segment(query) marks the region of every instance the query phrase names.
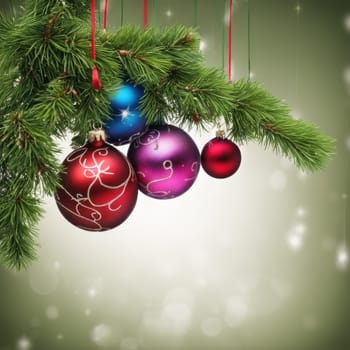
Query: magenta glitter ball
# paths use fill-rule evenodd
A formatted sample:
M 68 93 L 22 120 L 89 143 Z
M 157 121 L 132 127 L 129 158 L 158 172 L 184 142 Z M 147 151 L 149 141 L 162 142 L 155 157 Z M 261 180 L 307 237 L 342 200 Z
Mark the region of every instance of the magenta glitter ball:
M 241 161 L 241 153 L 237 145 L 230 140 L 220 137 L 216 137 L 208 142 L 204 147 L 201 154 L 201 163 L 204 170 L 211 176 L 217 178 L 225 178 L 230 176 L 234 174 L 238 169 L 240 165 Z
M 137 175 L 140 190 L 148 196 L 159 199 L 168 199 L 178 197 L 189 189 L 193 184 L 197 177 L 200 167 L 200 154 L 196 145 L 190 136 L 180 128 L 170 125 L 151 126 L 147 132 L 133 141 L 130 146 L 128 152 L 128 157 Z

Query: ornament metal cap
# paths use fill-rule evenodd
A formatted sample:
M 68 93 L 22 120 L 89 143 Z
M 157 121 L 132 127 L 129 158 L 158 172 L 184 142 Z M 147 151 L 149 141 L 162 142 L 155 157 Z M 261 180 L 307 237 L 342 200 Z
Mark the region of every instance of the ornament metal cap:
M 221 139 L 225 138 L 225 131 L 223 130 L 218 130 L 216 133 L 216 137 L 219 138 L 223 138 Z
M 92 143 L 96 141 L 106 141 L 107 137 L 106 132 L 102 129 L 95 129 L 90 131 L 89 130 L 88 136 L 88 140 L 91 144 Z

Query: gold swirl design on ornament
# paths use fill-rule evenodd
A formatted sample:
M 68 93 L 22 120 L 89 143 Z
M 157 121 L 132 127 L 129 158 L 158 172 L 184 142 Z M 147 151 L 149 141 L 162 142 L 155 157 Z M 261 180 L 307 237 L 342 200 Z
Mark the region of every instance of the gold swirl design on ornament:
M 196 160 L 195 162 L 193 162 L 191 166 L 191 170 L 195 175 L 193 177 L 189 178 L 185 178 L 184 180 L 185 182 L 188 181 L 192 181 L 196 179 L 198 171 L 199 164 Z
M 165 170 L 169 170 L 170 171 L 169 175 L 163 178 L 158 179 L 150 181 L 148 184 L 144 185 L 143 186 L 140 182 L 140 185 L 147 193 L 156 198 L 163 198 L 170 194 L 170 191 L 151 191 L 150 187 L 155 184 L 161 182 L 171 179 L 174 173 L 173 164 L 171 160 L 165 160 L 162 165 Z M 138 174 L 144 177 L 145 179 L 146 175 L 144 173 L 139 171 Z
M 136 139 L 135 144 L 135 148 L 139 148 L 141 146 L 146 146 L 158 141 L 160 137 L 160 131 L 156 130 L 157 129 L 153 129 L 151 130 L 150 130 L 145 134 Z
M 93 164 L 89 166 L 87 164 L 88 159 L 84 158 L 87 151 L 87 147 L 76 151 L 66 158 L 67 162 L 72 162 L 79 160 L 80 166 L 84 169 L 83 174 L 85 178 L 92 180 L 87 189 L 86 197 L 80 193 L 76 194 L 76 196 L 72 195 L 66 188 L 62 187 L 62 188 L 71 199 L 76 202 L 75 211 L 73 211 L 65 206 L 59 201 L 59 205 L 72 214 L 97 226 L 96 230 L 107 229 L 107 227 L 103 227 L 98 221 L 102 220 L 103 214 L 96 208 L 102 208 L 107 206 L 110 211 L 114 212 L 120 210 L 121 206 L 120 204 L 114 207 L 115 203 L 125 194 L 129 181 L 133 180 L 135 176 L 130 164 L 126 159 L 126 161 L 129 170 L 128 175 L 124 182 L 116 186 L 110 186 L 104 183 L 101 176 L 104 175 L 114 176 L 114 173 L 109 171 L 111 166 L 105 164 L 105 160 L 98 162 L 95 156 L 105 157 L 109 155 L 109 151 L 108 148 L 99 148 L 92 152 L 91 156 Z M 93 188 L 97 183 L 103 188 L 117 191 L 117 194 L 110 200 L 104 203 L 99 204 L 95 203 L 91 195 Z M 91 210 L 91 219 L 81 215 L 81 209 Z M 84 201 L 88 202 L 91 205 L 80 203 Z

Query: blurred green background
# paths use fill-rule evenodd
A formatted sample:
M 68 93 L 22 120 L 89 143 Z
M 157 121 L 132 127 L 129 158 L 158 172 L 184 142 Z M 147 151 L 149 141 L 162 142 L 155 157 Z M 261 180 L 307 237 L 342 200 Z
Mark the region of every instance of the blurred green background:
M 216 180 L 201 172 L 194 187 L 182 197 L 168 201 L 159 201 L 140 195 L 136 209 L 125 224 L 112 232 L 102 233 L 83 232 L 73 227 L 62 218 L 51 198 L 46 199 L 46 214 L 40 225 L 40 257 L 27 271 L 15 272 L 0 267 L 0 350 L 94 349 L 145 350 L 191 349 L 212 350 L 350 350 L 350 287 L 346 235 L 350 236 L 349 204 L 350 104 L 350 6 L 349 0 L 250 0 L 251 14 L 251 59 L 253 76 L 275 95 L 287 101 L 296 117 L 319 125 L 322 131 L 336 138 L 336 155 L 324 171 L 313 174 L 304 174 L 297 170 L 287 161 L 256 144 L 241 145 L 242 163 L 238 173 L 226 180 Z M 195 0 L 152 0 L 150 4 L 150 25 L 161 26 L 177 24 L 198 25 L 203 41 L 202 48 L 208 64 L 227 69 L 226 48 L 227 2 L 223 0 L 198 0 L 198 14 L 195 10 Z M 234 79 L 246 78 L 248 70 L 247 1 L 235 0 L 234 5 L 233 34 L 233 57 Z M 123 14 L 120 0 L 111 0 L 108 18 L 110 28 L 129 23 L 142 25 L 142 0 L 124 0 Z M 200 149 L 215 134 L 213 130 L 207 133 L 190 132 Z M 21 3 L 1 0 L 1 13 Z M 63 159 L 68 152 L 69 138 L 61 142 Z

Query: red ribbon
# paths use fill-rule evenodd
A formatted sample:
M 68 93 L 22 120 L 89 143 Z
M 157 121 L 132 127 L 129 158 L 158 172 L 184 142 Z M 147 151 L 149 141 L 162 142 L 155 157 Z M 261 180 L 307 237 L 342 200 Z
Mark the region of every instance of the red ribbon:
M 95 33 L 96 27 L 95 29 L 96 24 L 95 5 L 95 0 L 91 0 L 91 57 L 93 61 L 96 61 L 96 57 L 95 38 Z M 95 90 L 99 90 L 102 88 L 102 84 L 99 78 L 99 75 L 98 70 L 96 64 L 92 69 L 92 86 Z
M 149 22 L 148 5 L 148 0 L 143 0 L 143 23 L 145 28 L 148 27 Z
M 228 76 L 229 82 L 232 82 L 232 30 L 233 10 L 233 0 L 230 0 L 229 9 L 229 16 L 228 35 Z
M 104 15 L 103 28 L 105 32 L 107 28 L 107 20 L 108 4 L 108 0 L 105 0 L 104 5 L 104 12 L 103 10 Z

